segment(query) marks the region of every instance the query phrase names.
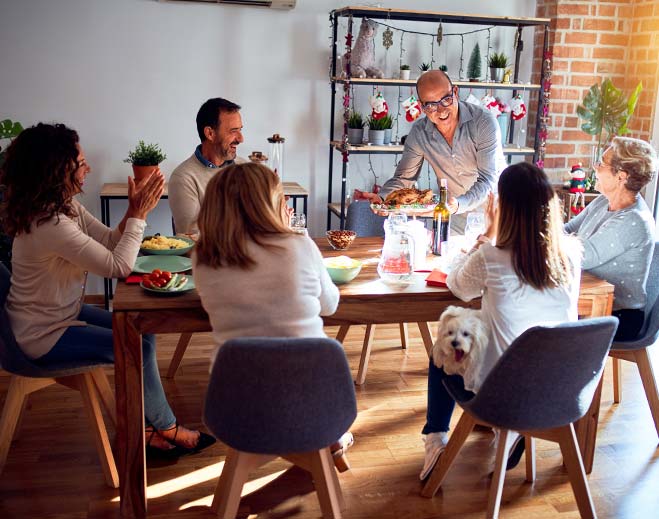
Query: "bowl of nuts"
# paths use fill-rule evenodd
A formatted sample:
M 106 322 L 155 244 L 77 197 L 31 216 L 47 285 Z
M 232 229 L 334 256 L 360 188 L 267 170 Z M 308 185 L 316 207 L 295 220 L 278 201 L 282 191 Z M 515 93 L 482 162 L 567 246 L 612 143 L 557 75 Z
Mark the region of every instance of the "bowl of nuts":
M 330 230 L 326 232 L 328 241 L 334 250 L 344 250 L 349 247 L 356 237 L 356 232 L 347 230 Z

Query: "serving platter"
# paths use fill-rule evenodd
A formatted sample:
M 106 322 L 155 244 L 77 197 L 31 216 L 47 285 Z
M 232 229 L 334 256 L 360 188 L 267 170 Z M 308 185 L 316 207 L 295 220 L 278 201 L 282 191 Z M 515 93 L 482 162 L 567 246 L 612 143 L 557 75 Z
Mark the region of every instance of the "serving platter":
M 387 216 L 392 213 L 402 213 L 408 215 L 418 215 L 425 214 L 430 216 L 436 204 L 420 204 L 398 205 L 376 204 L 371 204 L 371 209 L 383 216 Z
M 174 273 L 181 273 L 192 269 L 192 262 L 190 258 L 179 256 L 161 256 L 138 256 L 133 271 L 133 272 L 145 274 L 146 273 L 150 273 L 155 269 L 165 270 Z
M 175 290 L 169 289 L 147 288 L 149 287 L 144 286 L 143 282 L 140 282 L 140 286 L 146 291 L 152 294 L 162 296 L 172 296 L 182 294 L 190 291 L 195 289 L 195 286 L 193 278 L 191 275 L 186 275 L 187 281 L 185 285 L 180 289 Z
M 183 255 L 190 251 L 193 247 L 195 242 L 191 239 L 186 237 L 180 236 L 162 236 L 165 238 L 170 239 L 174 239 L 182 241 L 187 243 L 189 246 L 180 248 L 172 249 L 152 249 L 148 248 L 140 247 L 140 252 L 144 254 L 151 255 Z M 145 236 L 142 242 L 142 245 L 145 241 L 157 236 Z

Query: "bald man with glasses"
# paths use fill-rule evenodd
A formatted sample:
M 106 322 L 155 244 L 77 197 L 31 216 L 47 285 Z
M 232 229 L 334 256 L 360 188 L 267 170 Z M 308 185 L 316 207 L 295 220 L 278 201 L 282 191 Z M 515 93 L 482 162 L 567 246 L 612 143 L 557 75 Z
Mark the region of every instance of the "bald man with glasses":
M 417 82 L 417 94 L 426 117 L 415 121 L 405 143 L 402 157 L 392 178 L 387 181 L 379 194 L 363 193 L 372 203 L 380 203 L 390 193 L 398 189 L 412 187 L 419 177 L 424 160 L 428 161 L 438 179 L 447 178 L 450 196 L 449 203 L 450 211 L 461 213 L 471 210 L 485 202 L 488 194 L 496 185 L 500 172 L 507 166 L 503 153 L 500 129 L 495 117 L 480 106 L 460 101 L 457 88 L 443 71 L 431 70 L 421 75 Z

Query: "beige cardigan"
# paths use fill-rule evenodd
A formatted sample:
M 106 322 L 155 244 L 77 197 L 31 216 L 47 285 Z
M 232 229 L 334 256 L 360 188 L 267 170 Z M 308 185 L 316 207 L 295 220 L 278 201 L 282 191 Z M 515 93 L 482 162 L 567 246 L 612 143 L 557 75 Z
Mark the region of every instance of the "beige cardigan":
M 86 323 L 77 320 L 84 294 L 87 272 L 110 278 L 127 276 L 132 270 L 138 253 L 146 222 L 135 218 L 128 219 L 124 233 L 107 228 L 74 199 L 73 206 L 79 217 L 71 218 L 61 215 L 52 218 L 39 225 L 32 224 L 30 233 L 21 233 L 13 240 L 11 285 L 6 305 L 12 328 L 18 343 L 28 357 L 35 359 L 45 355 L 55 344 L 69 326 L 80 326 Z

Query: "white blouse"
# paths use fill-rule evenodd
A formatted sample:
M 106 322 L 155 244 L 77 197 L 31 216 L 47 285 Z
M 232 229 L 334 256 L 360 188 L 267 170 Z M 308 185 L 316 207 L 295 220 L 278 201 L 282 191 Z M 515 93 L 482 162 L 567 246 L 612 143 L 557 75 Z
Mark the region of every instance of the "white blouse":
M 465 302 L 482 296 L 482 316 L 489 330 L 488 346 L 479 369 L 465 375 L 465 389 L 478 391 L 489 372 L 512 341 L 529 328 L 539 325 L 548 325 L 577 320 L 578 315 L 577 310 L 580 282 L 581 266 L 581 253 L 578 245 L 572 242 L 568 254 L 573 269 L 570 285 L 550 289 L 540 290 L 522 282 L 514 271 L 510 251 L 498 248 L 487 242 L 471 254 L 459 254 L 455 259 L 447 279 L 447 286 L 455 295 Z

